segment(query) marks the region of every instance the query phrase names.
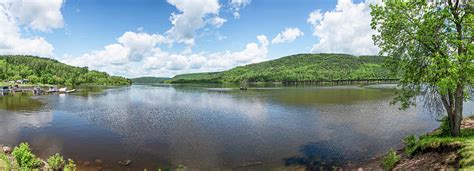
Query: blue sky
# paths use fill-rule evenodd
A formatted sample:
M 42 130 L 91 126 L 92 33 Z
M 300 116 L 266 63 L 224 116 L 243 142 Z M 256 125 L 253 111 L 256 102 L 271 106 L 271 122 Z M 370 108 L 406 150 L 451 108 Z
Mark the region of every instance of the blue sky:
M 374 47 L 370 37 L 374 33 L 369 26 L 370 18 L 368 5 L 372 2 L 365 2 L 361 0 L 156 0 L 47 0 L 43 1 L 31 0 L 5 0 L 0 2 L 0 24 L 9 26 L 0 29 L 0 35 L 4 35 L 5 45 L 0 44 L 0 54 L 27 54 L 54 58 L 68 64 L 79 66 L 88 66 L 89 68 L 129 77 L 146 76 L 171 76 L 183 73 L 217 71 L 228 69 L 240 65 L 264 61 L 299 53 L 347 53 L 356 55 L 377 53 L 378 49 Z

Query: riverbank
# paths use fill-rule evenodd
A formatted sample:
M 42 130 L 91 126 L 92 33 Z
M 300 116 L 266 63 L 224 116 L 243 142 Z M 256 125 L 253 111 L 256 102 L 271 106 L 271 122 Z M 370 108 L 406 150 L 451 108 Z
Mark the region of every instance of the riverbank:
M 474 167 L 474 117 L 463 118 L 461 128 L 462 135 L 459 137 L 451 137 L 443 136 L 441 128 L 439 128 L 418 137 L 414 136 L 415 140 L 411 136 L 404 139 L 405 147 L 394 151 L 399 158 L 391 168 L 391 170 L 447 170 L 455 168 L 468 169 Z M 384 161 L 387 161 L 389 157 L 386 154 L 355 165 L 347 165 L 343 167 L 348 169 L 369 170 L 384 170 Z

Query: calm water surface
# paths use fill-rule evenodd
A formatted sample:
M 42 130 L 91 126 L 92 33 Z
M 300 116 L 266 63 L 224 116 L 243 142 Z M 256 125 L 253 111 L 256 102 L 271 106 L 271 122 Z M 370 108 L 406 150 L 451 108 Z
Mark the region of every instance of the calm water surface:
M 205 170 L 218 168 L 235 169 L 250 167 L 261 169 L 279 168 L 306 158 L 316 158 L 325 163 L 336 164 L 362 161 L 382 154 L 392 147 L 400 147 L 402 138 L 412 133 L 423 133 L 437 127 L 438 123 L 420 107 L 401 112 L 397 106 L 388 105 L 394 94 L 393 90 L 369 89 L 354 87 L 311 87 L 261 88 L 244 91 L 226 88 L 213 88 L 182 86 L 161 86 L 136 85 L 129 87 L 115 88 L 97 92 L 82 91 L 77 94 L 33 96 L 0 96 L 0 144 L 9 144 L 14 145 L 26 141 L 30 143 L 37 154 L 44 158 L 57 152 L 82 163 L 102 159 L 104 168 L 115 170 L 120 168 L 116 161 L 128 159 L 132 160 L 132 169 L 173 167 L 179 165 Z M 470 102 L 465 105 L 465 113 L 474 112 L 474 105 Z M 261 164 L 254 166 L 244 166 L 256 162 Z

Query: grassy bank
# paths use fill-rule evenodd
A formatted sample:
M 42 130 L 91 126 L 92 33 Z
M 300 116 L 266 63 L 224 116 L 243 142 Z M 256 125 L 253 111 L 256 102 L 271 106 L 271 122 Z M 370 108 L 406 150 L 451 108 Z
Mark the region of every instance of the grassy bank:
M 474 118 L 464 118 L 460 137 L 453 137 L 449 136 L 447 125 L 444 120 L 439 128 L 429 133 L 419 136 L 412 135 L 407 137 L 403 141 L 405 145 L 403 149 L 397 152 L 391 151 L 386 155 L 384 157 L 380 158 L 379 165 L 386 170 L 398 170 L 443 169 L 458 168 L 464 170 L 469 170 L 474 169 Z

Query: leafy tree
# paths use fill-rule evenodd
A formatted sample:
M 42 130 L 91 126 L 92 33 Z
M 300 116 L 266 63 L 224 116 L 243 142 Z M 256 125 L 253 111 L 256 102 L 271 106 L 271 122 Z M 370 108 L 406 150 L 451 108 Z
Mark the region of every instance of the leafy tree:
M 401 89 L 393 102 L 401 102 L 403 110 L 415 104 L 415 99 L 419 92 L 423 92 L 426 98 L 425 103 L 430 105 L 435 104 L 435 111 L 447 114 L 450 128 L 450 135 L 459 136 L 462 116 L 463 102 L 468 98 L 467 87 L 472 86 L 473 80 L 473 62 L 474 58 L 473 39 L 473 3 L 466 0 L 457 0 L 435 1 L 419 0 L 421 1 L 385 1 L 383 5 L 372 5 L 372 17 L 371 27 L 381 33 L 373 36 L 376 45 L 382 49 L 380 53 L 389 57 L 389 66 L 396 71 L 400 79 L 399 85 Z
M 34 75 L 31 75 L 26 78 L 32 83 L 35 84 L 40 82 L 40 78 L 38 76 Z
M 18 75 L 15 75 L 9 78 L 14 81 L 19 80 L 22 78 L 22 77 Z

